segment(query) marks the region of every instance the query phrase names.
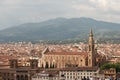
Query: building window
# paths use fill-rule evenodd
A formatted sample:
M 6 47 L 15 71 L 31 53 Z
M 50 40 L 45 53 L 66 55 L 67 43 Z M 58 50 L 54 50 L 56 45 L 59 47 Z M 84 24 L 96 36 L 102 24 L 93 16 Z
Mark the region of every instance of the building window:
M 91 73 L 90 74 L 91 76 Z
M 83 61 L 81 58 L 81 63 Z
M 69 78 L 69 76 L 66 77 Z

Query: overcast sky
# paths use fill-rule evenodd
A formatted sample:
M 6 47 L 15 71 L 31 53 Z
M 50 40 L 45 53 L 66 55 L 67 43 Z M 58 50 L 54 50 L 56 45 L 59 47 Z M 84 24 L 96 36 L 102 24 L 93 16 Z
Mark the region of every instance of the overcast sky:
M 88 17 L 93 18 L 99 20 L 114 22 L 120 23 L 120 0 L 0 0 L 0 29 L 8 27 L 15 25 L 17 25 L 30 22 L 38 22 L 46 20 L 53 18 L 61 17 L 70 18 Z

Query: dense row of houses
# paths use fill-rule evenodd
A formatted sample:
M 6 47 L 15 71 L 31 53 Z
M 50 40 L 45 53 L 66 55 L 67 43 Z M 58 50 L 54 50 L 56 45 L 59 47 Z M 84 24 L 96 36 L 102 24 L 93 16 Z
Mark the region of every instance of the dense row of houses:
M 90 32 L 88 44 L 88 50 L 83 52 L 53 52 L 48 50 L 50 49 L 46 48 L 41 54 L 41 57 L 37 59 L 30 59 L 29 61 L 29 65 L 25 66 L 20 66 L 18 62 L 18 59 L 10 59 L 9 61 L 9 65 L 3 66 L 5 67 L 0 67 L 0 72 L 2 80 L 88 80 L 93 79 L 97 80 L 99 79 L 103 80 L 106 78 L 111 78 L 112 75 L 112 79 L 115 80 L 116 76 L 117 76 L 115 71 L 110 70 L 110 72 L 106 70 L 105 72 L 101 72 L 100 68 L 98 67 L 106 61 L 106 59 L 105 57 L 98 54 L 97 55 L 97 51 L 95 47 L 93 35 L 92 30 Z

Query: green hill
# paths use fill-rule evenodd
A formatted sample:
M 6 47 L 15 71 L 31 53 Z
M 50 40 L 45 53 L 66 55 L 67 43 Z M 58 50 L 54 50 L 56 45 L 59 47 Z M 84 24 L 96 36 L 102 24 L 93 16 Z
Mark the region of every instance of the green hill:
M 0 41 L 28 41 L 49 40 L 57 40 L 74 39 L 87 39 L 89 34 L 89 29 L 92 27 L 96 38 L 99 39 L 112 39 L 117 38 L 118 40 L 120 33 L 120 24 L 107 22 L 95 20 L 94 19 L 81 17 L 82 18 L 73 18 L 69 19 L 63 18 L 59 18 L 53 19 L 46 21 L 38 23 L 28 23 L 17 26 L 12 27 L 5 29 L 1 31 L 0 32 Z

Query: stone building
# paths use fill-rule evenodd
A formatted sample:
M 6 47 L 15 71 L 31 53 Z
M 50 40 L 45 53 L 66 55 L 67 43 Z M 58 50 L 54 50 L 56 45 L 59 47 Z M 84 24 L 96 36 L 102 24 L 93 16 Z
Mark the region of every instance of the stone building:
M 115 68 L 112 68 L 104 70 L 104 75 L 105 79 L 114 80 L 116 79 L 116 74 L 117 76 L 116 69 Z
M 30 60 L 30 66 L 18 66 L 18 62 L 17 59 L 11 59 L 10 62 L 10 66 L 6 67 L 0 68 L 0 73 L 2 77 L 2 80 L 31 80 L 31 76 L 35 74 L 38 70 L 38 60 L 33 59 L 35 60 Z
M 63 68 L 59 70 L 59 75 L 64 75 L 65 76 L 65 80 L 92 80 L 89 78 L 93 78 L 94 80 L 98 80 L 98 78 L 101 79 L 103 79 L 103 75 L 102 78 L 99 74 L 99 68 L 95 67 L 79 67 L 75 68 Z
M 58 68 L 73 67 L 84 67 L 88 66 L 89 67 L 93 67 L 97 65 L 96 62 L 97 57 L 96 59 L 97 52 L 95 48 L 94 40 L 93 35 L 93 33 L 91 29 L 90 32 L 88 43 L 88 51 L 80 52 L 53 52 L 48 50 L 50 49 L 46 48 L 45 50 L 42 54 L 42 56 L 40 60 L 38 61 L 40 62 L 39 66 L 43 68 Z M 97 62 L 98 64 L 99 62 L 99 61 Z
M 43 70 L 43 71 L 38 72 L 40 73 L 36 73 L 33 77 L 32 75 L 32 80 L 60 80 L 58 71 L 55 71 L 51 73 L 50 71 Z

